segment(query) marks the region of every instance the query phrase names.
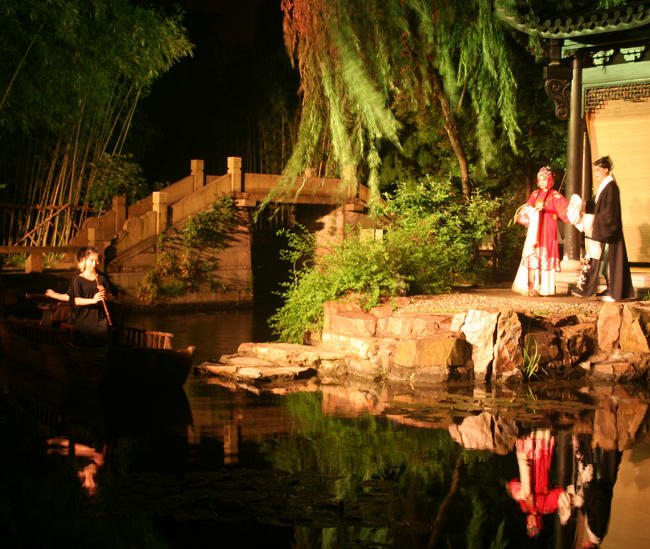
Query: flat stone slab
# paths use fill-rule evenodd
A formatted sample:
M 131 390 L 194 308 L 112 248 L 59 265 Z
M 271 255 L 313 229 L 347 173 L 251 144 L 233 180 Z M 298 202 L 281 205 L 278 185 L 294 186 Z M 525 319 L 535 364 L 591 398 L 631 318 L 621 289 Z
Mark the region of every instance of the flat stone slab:
M 346 355 L 344 351 L 327 349 L 308 345 L 281 343 L 251 343 L 247 342 L 240 345 L 238 349 L 238 355 L 242 355 L 245 357 L 253 357 L 267 361 L 276 364 L 295 364 L 315 367 L 326 361 L 334 361 L 343 359 Z
M 309 378 L 317 375 L 317 370 L 309 366 L 303 366 L 276 364 L 259 358 L 232 355 L 221 357 L 225 362 L 214 363 L 210 362 L 205 362 L 200 365 L 201 369 L 217 376 L 235 380 L 264 382 L 283 379 L 288 381 Z

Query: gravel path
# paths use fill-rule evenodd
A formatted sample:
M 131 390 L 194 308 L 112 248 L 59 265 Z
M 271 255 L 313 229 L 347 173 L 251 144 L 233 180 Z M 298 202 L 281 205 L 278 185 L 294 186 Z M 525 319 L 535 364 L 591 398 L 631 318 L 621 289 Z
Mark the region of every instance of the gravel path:
M 594 297 L 584 299 L 572 296 L 532 297 L 525 297 L 508 289 L 496 288 L 494 289 L 469 289 L 462 292 L 450 294 L 410 296 L 408 305 L 399 304 L 399 310 L 406 312 L 457 312 L 472 309 L 510 309 L 523 312 L 530 312 L 538 314 L 598 314 L 603 303 Z

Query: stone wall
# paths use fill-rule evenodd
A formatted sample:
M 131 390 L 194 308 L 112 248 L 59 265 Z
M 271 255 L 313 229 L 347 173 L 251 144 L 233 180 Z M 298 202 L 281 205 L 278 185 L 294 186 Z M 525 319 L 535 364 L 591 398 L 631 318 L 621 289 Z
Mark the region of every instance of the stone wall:
M 402 312 L 399 301 L 408 302 L 407 298 L 400 298 L 392 305 L 385 305 L 365 311 L 352 301 L 326 302 L 324 325 L 318 345 L 345 352 L 351 364 L 363 361 L 366 374 L 397 380 L 415 380 L 444 381 L 473 378 L 479 381 L 501 382 L 523 378 L 522 368 L 532 355 L 538 356 L 538 368 L 551 375 L 565 377 L 588 373 L 598 378 L 615 380 L 645 377 L 650 362 L 650 303 L 643 302 L 603 304 L 599 314 L 568 314 L 538 315 L 514 310 L 474 309 L 458 313 L 432 313 Z

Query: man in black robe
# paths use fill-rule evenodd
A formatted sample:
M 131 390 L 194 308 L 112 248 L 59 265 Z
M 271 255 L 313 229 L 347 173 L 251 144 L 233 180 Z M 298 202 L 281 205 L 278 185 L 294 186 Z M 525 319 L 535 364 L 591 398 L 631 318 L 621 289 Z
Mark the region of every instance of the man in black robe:
M 580 297 L 587 297 L 593 295 L 597 289 L 599 275 L 603 274 L 607 282 L 607 289 L 598 296 L 605 301 L 617 301 L 634 298 L 636 294 L 632 284 L 629 264 L 623 235 L 619 189 L 614 179 L 610 173 L 613 166 L 612 161 L 607 155 L 594 161 L 594 179 L 598 186 L 595 202 L 590 200 L 586 204 L 582 227 L 585 234 L 585 247 L 587 252 L 582 265 L 574 294 Z

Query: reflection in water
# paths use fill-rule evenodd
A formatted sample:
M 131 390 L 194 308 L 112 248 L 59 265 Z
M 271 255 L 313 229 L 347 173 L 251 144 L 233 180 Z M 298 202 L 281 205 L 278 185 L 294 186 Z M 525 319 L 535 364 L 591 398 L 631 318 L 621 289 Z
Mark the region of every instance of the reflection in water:
M 525 437 L 518 438 L 516 442 L 516 455 L 519 471 L 519 479 L 511 480 L 508 485 L 511 495 L 519 504 L 522 510 L 526 515 L 526 525 L 527 535 L 532 538 L 536 537 L 540 534 L 542 527 L 542 515 L 553 513 L 558 509 L 558 500 L 563 492 L 562 488 L 557 487 L 550 489 L 549 484 L 549 476 L 552 458 L 555 445 L 555 437 L 551 435 L 550 429 L 535 429 Z M 567 517 L 563 517 L 565 523 Z
M 250 341 L 270 341 L 272 336 L 265 320 L 268 316 L 268 311 L 261 307 L 238 310 L 225 310 L 209 312 L 166 312 L 158 314 L 131 312 L 125 319 L 125 324 L 136 326 L 143 329 L 165 331 L 174 333 L 174 348 L 184 348 L 190 345 L 197 346 L 194 362 L 198 364 L 204 361 L 217 359 L 223 354 L 235 353 L 240 343 Z
M 109 547 L 204 547 L 236 536 L 239 545 L 300 548 L 377 547 L 532 547 L 579 548 L 588 546 L 646 548 L 650 535 L 644 528 L 630 528 L 629 523 L 646 524 L 650 510 L 650 451 L 647 391 L 628 386 L 534 386 L 527 395 L 483 387 L 414 388 L 354 382 L 345 387 L 322 386 L 283 395 L 219 386 L 214 379 L 192 378 L 181 394 L 132 395 L 115 399 L 69 393 L 65 388 L 12 378 L 0 380 L 0 434 L 4 450 L 0 455 L 0 523 L 4 547 L 80 546 Z M 189 333 L 214 333 L 204 315 L 195 325 L 185 319 Z M 233 352 L 237 342 L 215 343 L 215 353 Z M 154 328 L 186 335 L 161 323 Z M 226 315 L 216 320 L 236 326 Z
M 583 515 L 585 540 L 582 547 L 586 548 L 597 547 L 603 540 L 608 528 L 614 487 L 617 475 L 622 453 L 616 449 L 605 449 L 598 447 L 592 447 L 592 437 L 588 434 L 578 434 L 573 439 L 575 484 L 570 485 L 567 490 L 571 497 L 569 498 L 571 506 L 581 509 Z

